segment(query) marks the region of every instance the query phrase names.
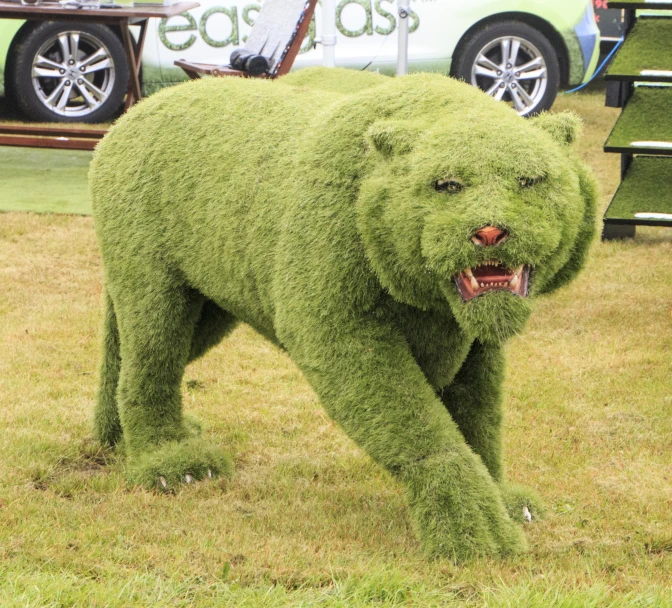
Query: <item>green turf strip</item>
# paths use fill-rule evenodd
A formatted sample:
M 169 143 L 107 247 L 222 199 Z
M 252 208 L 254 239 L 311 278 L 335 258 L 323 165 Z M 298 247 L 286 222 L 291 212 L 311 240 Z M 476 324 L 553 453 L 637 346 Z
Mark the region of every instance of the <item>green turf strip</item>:
M 617 121 L 604 147 L 625 148 L 630 147 L 633 142 L 656 142 L 669 143 L 672 147 L 672 87 L 637 87 Z M 666 148 L 662 144 L 659 148 Z M 641 145 L 637 148 L 647 147 Z M 653 151 L 657 147 L 651 147 Z
M 638 20 L 628 35 L 623 45 L 618 51 L 607 72 L 607 76 L 646 76 L 646 70 L 667 71 L 672 76 L 672 34 L 672 19 L 666 18 L 645 18 Z
M 605 214 L 605 219 L 635 219 L 635 213 L 659 213 L 672 214 L 672 191 L 670 187 L 672 180 L 672 158 L 666 157 L 658 157 L 640 156 L 634 158 L 628 171 Z
M 672 9 L 672 0 L 619 0 L 613 1 L 613 0 L 609 2 L 609 8 L 641 9 L 649 11 L 650 10 L 659 10 Z
M 92 152 L 8 147 L 0 147 L 0 211 L 18 211 L 49 212 L 71 214 L 91 214 L 91 206 L 88 193 L 87 175 Z

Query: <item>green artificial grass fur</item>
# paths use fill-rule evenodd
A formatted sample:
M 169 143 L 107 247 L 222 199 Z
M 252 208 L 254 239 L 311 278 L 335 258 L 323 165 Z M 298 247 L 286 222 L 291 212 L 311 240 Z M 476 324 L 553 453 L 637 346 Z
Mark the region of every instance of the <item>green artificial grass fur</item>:
M 672 19 L 668 18 L 653 17 L 638 19 L 607 70 L 607 75 L 629 75 L 634 76 L 639 75 L 642 70 L 663 70 L 668 71 L 672 70 L 672 47 L 669 43 L 672 32 Z
M 134 460 L 128 468 L 127 475 L 133 482 L 158 489 L 169 488 L 174 488 L 185 481 L 185 475 L 189 474 L 195 481 L 214 476 L 226 476 L 230 474 L 232 469 L 231 460 L 221 450 L 220 446 L 210 445 L 197 439 L 187 439 L 180 442 L 166 442 L 158 449 L 144 453 Z
M 612 219 L 634 219 L 635 214 L 641 212 L 672 214 L 672 194 L 669 189 L 672 182 L 672 158 L 660 157 L 636 156 L 605 214 L 605 218 Z
M 672 87 L 651 87 L 646 86 L 635 88 L 632 96 L 623 110 L 605 145 L 609 147 L 629 147 L 632 142 L 643 141 L 653 141 L 672 142 Z
M 501 457 L 501 392 L 504 340 L 522 330 L 536 296 L 554 290 L 574 276 L 582 264 L 594 230 L 595 182 L 569 147 L 580 127 L 574 115 L 523 120 L 509 108 L 465 84 L 438 75 L 420 74 L 396 79 L 360 72 L 312 69 L 272 81 L 225 78 L 192 82 L 159 93 L 137 105 L 112 128 L 95 153 L 90 173 L 94 215 L 105 271 L 106 317 L 95 428 L 102 443 L 115 444 L 123 438 L 130 480 L 156 487 L 158 475 L 173 485 L 196 470 L 229 471 L 225 453 L 190 433 L 183 419 L 180 388 L 184 367 L 243 321 L 288 352 L 310 382 L 330 416 L 379 464 L 404 485 L 415 530 L 427 554 L 463 559 L 477 555 L 505 555 L 525 550 L 525 537 L 506 511 L 526 505 L 538 517 L 538 498 L 503 481 Z M 490 259 L 510 268 L 531 265 L 530 298 L 495 290 L 463 303 L 454 283 L 455 275 Z M 509 231 L 503 245 L 478 247 L 471 237 L 487 224 Z M 453 195 L 435 188 L 442 179 L 461 184 Z

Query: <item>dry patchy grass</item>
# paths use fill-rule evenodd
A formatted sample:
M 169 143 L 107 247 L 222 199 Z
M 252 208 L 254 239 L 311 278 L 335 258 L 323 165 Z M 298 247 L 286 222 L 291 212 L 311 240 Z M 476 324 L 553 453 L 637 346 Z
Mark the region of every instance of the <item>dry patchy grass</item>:
M 9 213 L 0 215 L 0 457 L 4 465 L 0 479 L 0 606 L 340 606 L 391 605 L 446 606 L 671 606 L 672 569 L 672 403 L 670 353 L 672 342 L 672 233 L 661 229 L 641 230 L 634 242 L 595 244 L 587 269 L 573 285 L 540 304 L 525 334 L 510 343 L 507 383 L 506 458 L 510 478 L 536 488 L 551 508 L 547 521 L 527 527 L 530 553 L 509 561 L 480 560 L 458 566 L 448 561 L 425 561 L 411 532 L 401 490 L 329 420 L 299 372 L 287 357 L 245 326 L 186 372 L 184 391 L 186 410 L 203 421 L 207 435 L 231 447 L 237 469 L 231 481 L 202 483 L 167 496 L 124 485 L 120 456 L 102 450 L 91 440 L 90 421 L 95 386 L 101 290 L 101 268 L 90 217 Z M 562 97 L 557 106 L 576 110 L 587 118 L 582 150 L 601 180 L 605 204 L 617 184 L 617 158 L 604 156 L 599 149 L 617 113 L 603 108 L 601 95 Z

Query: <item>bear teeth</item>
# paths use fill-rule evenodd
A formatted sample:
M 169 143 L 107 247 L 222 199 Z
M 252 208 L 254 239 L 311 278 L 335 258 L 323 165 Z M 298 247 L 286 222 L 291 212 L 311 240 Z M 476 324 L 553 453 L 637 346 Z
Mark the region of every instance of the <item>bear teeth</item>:
M 498 290 L 509 290 L 523 297 L 527 297 L 528 274 L 524 263 L 514 269 L 508 267 L 503 263 L 491 260 L 481 262 L 475 271 L 473 267 L 467 267 L 455 277 L 458 290 L 465 302 L 479 295 Z M 492 271 L 484 269 L 490 266 L 495 266 L 498 270 Z
M 473 275 L 472 271 L 470 267 L 468 267 L 464 270 L 464 274 L 469 278 L 472 289 L 476 290 L 480 287 L 478 282 Z

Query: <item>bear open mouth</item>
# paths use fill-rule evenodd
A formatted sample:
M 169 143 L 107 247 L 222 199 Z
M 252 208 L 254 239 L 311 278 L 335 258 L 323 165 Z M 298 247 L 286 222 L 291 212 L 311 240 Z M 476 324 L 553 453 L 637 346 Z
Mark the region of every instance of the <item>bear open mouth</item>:
M 455 283 L 464 302 L 468 301 L 480 295 L 494 291 L 508 291 L 525 298 L 528 293 L 530 266 L 525 263 L 514 269 L 510 269 L 496 261 L 486 261 L 482 265 L 472 268 L 467 268 L 455 276 Z

